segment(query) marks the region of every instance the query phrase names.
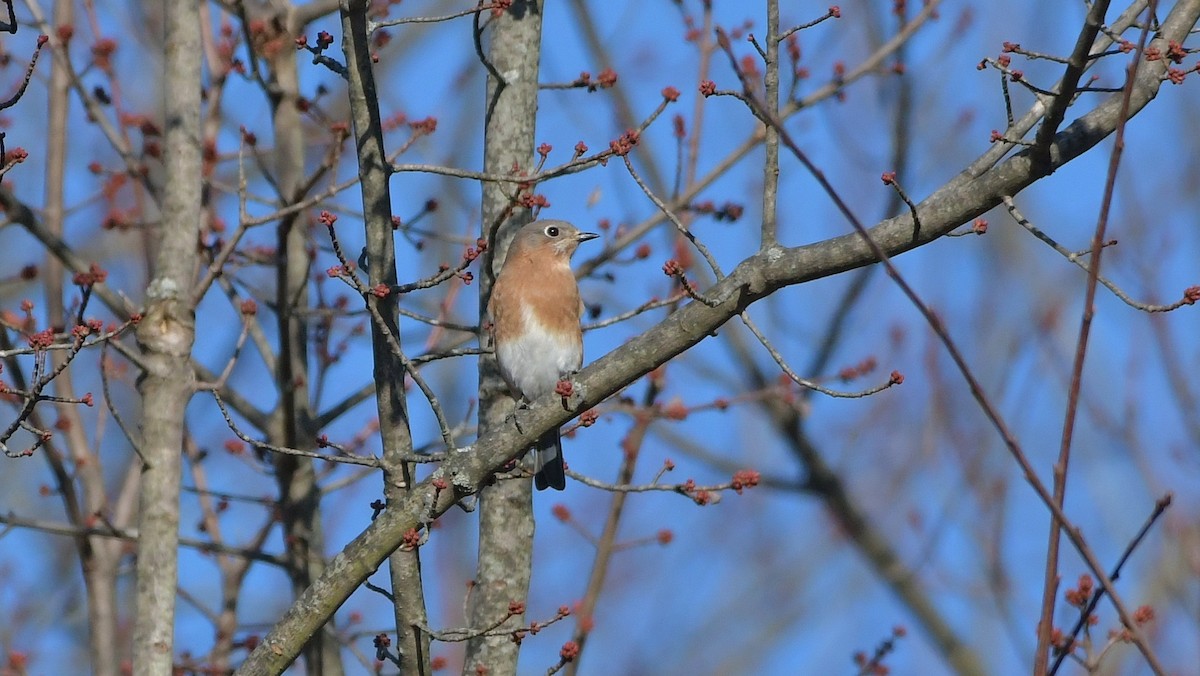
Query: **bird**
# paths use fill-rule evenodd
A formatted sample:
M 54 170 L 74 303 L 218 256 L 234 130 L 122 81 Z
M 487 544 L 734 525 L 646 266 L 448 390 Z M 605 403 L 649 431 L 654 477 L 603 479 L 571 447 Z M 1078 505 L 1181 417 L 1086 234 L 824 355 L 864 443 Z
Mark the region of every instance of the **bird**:
M 580 243 L 599 237 L 596 233 L 584 232 L 567 222 L 559 220 L 537 220 L 521 227 L 515 235 L 493 285 L 487 308 L 492 321 L 493 346 L 499 370 L 513 397 L 524 406 L 556 390 L 558 382 L 579 370 L 583 360 L 581 320 L 583 305 L 570 261 Z M 547 432 L 536 441 L 534 483 L 538 490 L 565 488 L 565 472 L 559 428 Z

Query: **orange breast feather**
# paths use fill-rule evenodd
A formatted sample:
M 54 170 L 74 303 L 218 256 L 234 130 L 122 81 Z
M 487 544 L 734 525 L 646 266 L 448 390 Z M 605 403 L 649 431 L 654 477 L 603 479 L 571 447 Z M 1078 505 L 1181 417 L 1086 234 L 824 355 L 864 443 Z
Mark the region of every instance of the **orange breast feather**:
M 508 259 L 497 279 L 489 305 L 497 340 L 520 336 L 525 332 L 526 304 L 534 318 L 543 330 L 564 336 L 572 336 L 580 342 L 581 301 L 575 277 L 565 261 L 547 266 L 537 264 L 533 257 L 518 255 Z

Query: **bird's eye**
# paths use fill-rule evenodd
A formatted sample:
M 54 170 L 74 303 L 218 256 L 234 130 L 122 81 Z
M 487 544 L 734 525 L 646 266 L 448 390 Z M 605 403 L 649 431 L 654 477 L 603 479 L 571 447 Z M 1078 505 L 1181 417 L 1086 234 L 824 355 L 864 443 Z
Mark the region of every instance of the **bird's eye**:
M 554 238 L 559 236 L 560 232 L 559 228 L 555 226 L 547 226 L 543 232 L 549 237 Z

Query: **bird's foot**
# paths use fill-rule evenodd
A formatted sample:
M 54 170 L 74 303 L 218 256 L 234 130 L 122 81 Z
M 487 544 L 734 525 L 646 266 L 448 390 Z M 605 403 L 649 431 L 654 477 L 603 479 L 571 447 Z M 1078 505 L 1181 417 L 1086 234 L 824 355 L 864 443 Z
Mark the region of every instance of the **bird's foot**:
M 524 434 L 524 430 L 520 422 L 519 413 L 520 413 L 529 409 L 528 403 L 524 402 L 520 402 L 515 410 L 509 413 L 505 418 L 505 422 L 513 424 L 519 433 Z

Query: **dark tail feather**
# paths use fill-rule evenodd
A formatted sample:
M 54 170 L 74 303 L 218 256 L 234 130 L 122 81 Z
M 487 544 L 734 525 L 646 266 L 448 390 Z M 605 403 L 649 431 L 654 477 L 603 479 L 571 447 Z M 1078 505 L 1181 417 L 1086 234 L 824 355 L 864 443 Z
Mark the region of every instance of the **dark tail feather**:
M 559 430 L 556 428 L 541 436 L 535 444 L 535 473 L 534 480 L 537 490 L 544 490 L 549 487 L 562 491 L 566 486 L 565 467 L 563 460 Z

